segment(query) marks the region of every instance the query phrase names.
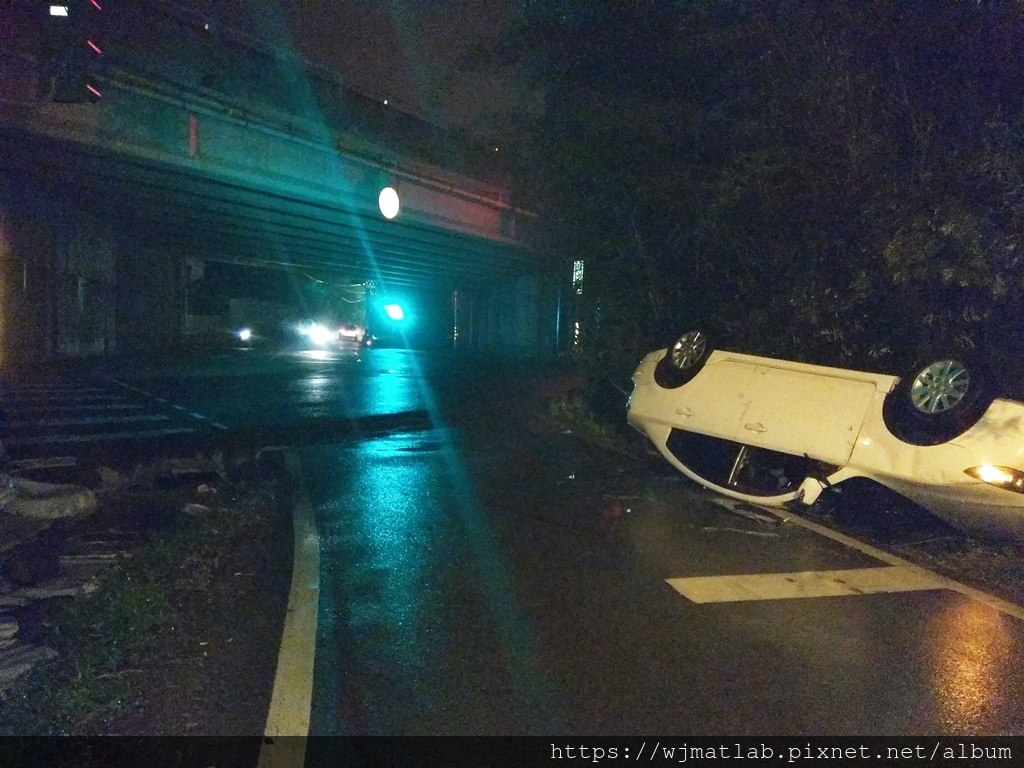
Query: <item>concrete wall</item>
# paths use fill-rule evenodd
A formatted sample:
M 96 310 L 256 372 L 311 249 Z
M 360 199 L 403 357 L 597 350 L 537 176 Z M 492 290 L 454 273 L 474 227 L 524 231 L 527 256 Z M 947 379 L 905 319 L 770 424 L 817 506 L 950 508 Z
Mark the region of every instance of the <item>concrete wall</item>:
M 198 92 L 184 96 L 165 82 L 125 76 L 106 84 L 103 101 L 89 105 L 42 104 L 30 108 L 20 106 L 0 111 L 0 128 L 113 151 L 124 157 L 164 164 L 167 170 L 201 172 L 213 178 L 255 189 L 269 189 L 288 196 L 342 205 L 347 212 L 378 219 L 378 193 L 387 183 L 398 185 L 403 205 L 402 220 L 454 233 L 469 234 L 512 245 L 515 241 L 504 233 L 503 217 L 516 216 L 507 202 L 508 193 L 422 163 L 353 154 L 327 125 L 305 119 L 295 124 L 243 114 Z
M 154 351 L 178 346 L 182 341 L 185 329 L 184 282 L 185 257 L 140 234 L 127 234 L 122 237 L 122 246 L 119 250 L 115 306 L 119 353 L 131 355 L 143 355 Z

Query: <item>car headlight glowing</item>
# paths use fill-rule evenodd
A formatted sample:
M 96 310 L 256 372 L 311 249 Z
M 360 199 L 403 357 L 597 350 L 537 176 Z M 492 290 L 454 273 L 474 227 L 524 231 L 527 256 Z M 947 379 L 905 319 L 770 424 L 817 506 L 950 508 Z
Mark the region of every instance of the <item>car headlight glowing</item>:
M 333 334 L 324 326 L 318 323 L 312 323 L 305 331 L 305 335 L 315 344 L 322 346 L 326 345 L 331 341 Z
M 241 341 L 247 341 L 251 339 L 252 335 L 252 330 L 248 328 L 244 328 L 238 331 L 238 336 Z
M 985 464 L 967 469 L 965 473 L 973 478 L 994 486 L 1019 493 L 1024 493 L 1024 472 L 1016 469 Z

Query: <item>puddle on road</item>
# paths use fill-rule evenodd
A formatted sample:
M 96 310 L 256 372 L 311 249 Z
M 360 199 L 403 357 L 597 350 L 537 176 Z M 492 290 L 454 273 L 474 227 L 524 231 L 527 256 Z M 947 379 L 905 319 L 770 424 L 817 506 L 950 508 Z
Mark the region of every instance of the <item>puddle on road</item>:
M 442 447 L 440 443 L 435 441 L 426 441 L 419 444 L 399 447 L 397 450 L 404 452 L 416 453 L 423 452 L 434 452 L 439 451 Z

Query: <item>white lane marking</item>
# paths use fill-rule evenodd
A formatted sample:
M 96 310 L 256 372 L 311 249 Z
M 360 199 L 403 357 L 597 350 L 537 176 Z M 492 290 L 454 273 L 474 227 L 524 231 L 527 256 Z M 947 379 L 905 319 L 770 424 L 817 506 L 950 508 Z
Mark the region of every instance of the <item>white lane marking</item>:
M 4 441 L 12 445 L 34 445 L 54 443 L 69 443 L 92 442 L 107 440 L 135 439 L 146 437 L 156 437 L 192 433 L 196 431 L 192 428 L 169 428 L 157 430 L 149 430 L 129 431 L 75 435 L 58 435 L 28 438 L 14 438 Z
M 959 593 L 969 598 L 988 606 L 1001 613 L 1024 621 L 1024 608 L 1008 601 L 944 576 L 936 574 L 929 570 L 856 539 L 805 519 L 786 510 L 757 505 L 761 509 L 779 517 L 788 522 L 815 532 L 825 537 L 868 555 L 888 564 L 918 571 L 940 581 L 943 588 Z
M 228 430 L 227 426 L 219 422 L 211 422 L 212 426 L 213 426 L 218 429 L 223 430 Z
M 79 387 L 72 385 L 65 385 L 63 386 L 17 386 L 4 389 L 1 385 L 0 388 L 6 394 L 23 394 L 30 396 L 41 394 L 51 394 L 58 395 L 63 394 L 86 393 L 101 393 L 107 390 L 95 387 Z
M 156 414 L 134 414 L 134 415 L 82 417 L 74 418 L 43 419 L 24 421 L 8 422 L 8 428 L 27 428 L 43 426 L 49 427 L 60 426 L 87 425 L 114 423 L 168 421 L 169 416 Z
M 914 569 L 891 566 L 844 570 L 675 578 L 665 580 L 683 596 L 696 603 L 706 603 L 826 597 L 939 589 L 943 588 L 942 581 L 930 574 L 923 574 Z
M 304 765 L 306 737 L 309 731 L 319 596 L 319 543 L 312 506 L 306 490 L 299 460 L 294 451 L 286 450 L 284 454 L 285 465 L 295 484 L 296 496 L 293 510 L 294 554 L 292 580 L 267 723 L 258 763 L 259 768 L 280 768 Z
M 172 408 L 182 412 L 186 412 L 188 410 L 184 406 L 175 404 L 176 405 L 172 405 Z
M 201 414 L 194 412 L 189 412 L 189 415 L 194 418 L 198 420 L 208 420 L 206 419 L 208 418 Z
M 96 394 L 83 394 L 79 392 L 36 394 L 18 392 L 14 393 L 3 393 L 3 399 L 21 404 L 25 402 L 76 401 L 94 402 L 99 401 L 125 401 L 125 396 L 112 393 Z
M 149 396 L 149 394 L 144 390 L 137 388 L 126 383 L 115 379 L 108 379 L 113 383 L 117 385 L 132 391 L 145 395 Z

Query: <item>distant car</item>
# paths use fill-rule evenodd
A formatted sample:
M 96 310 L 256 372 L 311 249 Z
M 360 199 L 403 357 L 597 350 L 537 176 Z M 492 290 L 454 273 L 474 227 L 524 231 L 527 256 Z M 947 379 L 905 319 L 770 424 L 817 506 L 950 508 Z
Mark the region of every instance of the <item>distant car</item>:
M 343 341 L 351 341 L 361 345 L 366 337 L 366 329 L 361 325 L 349 323 L 344 323 L 339 326 L 338 331 L 338 338 Z
M 316 349 L 329 347 L 334 345 L 339 339 L 337 332 L 333 330 L 325 324 L 318 322 L 309 322 L 296 325 L 295 328 L 304 346 Z
M 646 354 L 633 375 L 634 387 L 628 403 L 628 423 L 646 435 L 662 455 L 684 475 L 725 496 L 775 507 L 798 500 L 811 505 L 825 488 L 852 477 L 868 478 L 892 489 L 956 525 L 1024 536 L 1024 403 L 994 396 L 983 372 L 952 357 L 924 362 L 902 377 L 806 364 L 714 349 L 703 331 L 688 331 L 670 347 Z
M 337 325 L 320 322 L 297 323 L 293 327 L 305 348 L 314 349 L 328 349 L 340 347 L 350 348 L 354 346 L 371 346 L 376 339 L 363 325 L 348 323 Z
M 229 343 L 232 348 L 238 350 L 250 350 L 266 343 L 268 340 L 260 330 L 255 325 L 240 325 L 230 329 Z

